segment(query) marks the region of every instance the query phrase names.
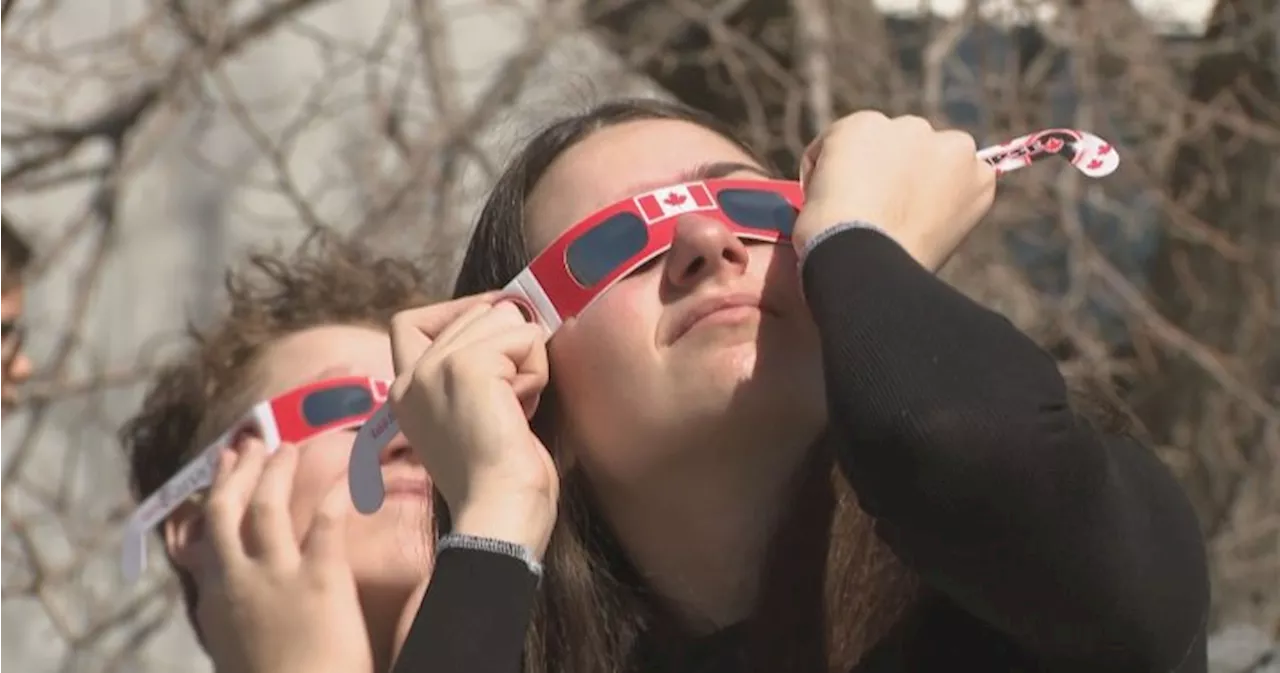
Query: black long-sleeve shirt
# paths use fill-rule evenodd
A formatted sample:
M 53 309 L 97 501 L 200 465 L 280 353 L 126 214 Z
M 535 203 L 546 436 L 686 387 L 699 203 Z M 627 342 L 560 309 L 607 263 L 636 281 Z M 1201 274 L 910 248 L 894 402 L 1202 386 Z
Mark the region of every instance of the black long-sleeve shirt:
M 970 300 L 920 266 L 892 240 L 870 229 L 847 229 L 813 247 L 803 266 L 803 291 L 822 338 L 831 431 L 841 439 L 836 460 L 886 543 L 941 597 L 927 603 L 915 625 L 877 645 L 851 673 L 921 673 L 937 671 L 1063 671 L 1093 673 L 1202 673 L 1206 668 L 1204 633 L 1209 593 L 1204 545 L 1195 516 L 1178 483 L 1151 452 L 1126 438 L 1103 435 L 1071 411 L 1064 382 L 1052 358 L 1003 317 Z M 536 577 L 523 561 L 491 552 L 455 548 L 442 551 L 397 671 L 516 673 L 536 587 Z M 707 637 L 699 672 L 733 673 L 740 630 Z

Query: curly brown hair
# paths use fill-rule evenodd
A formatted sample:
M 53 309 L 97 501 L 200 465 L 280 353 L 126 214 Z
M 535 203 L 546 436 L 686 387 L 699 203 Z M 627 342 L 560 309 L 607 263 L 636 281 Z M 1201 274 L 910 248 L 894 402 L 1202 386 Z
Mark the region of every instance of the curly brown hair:
M 252 252 L 245 267 L 229 270 L 225 280 L 229 306 L 226 315 L 210 329 L 187 328 L 193 344 L 189 350 L 158 373 L 137 414 L 123 425 L 119 435 L 128 457 L 132 491 L 140 501 L 156 491 L 184 465 L 201 446 L 255 403 L 261 359 L 268 346 L 291 334 L 321 325 L 359 325 L 388 329 L 391 317 L 398 311 L 438 300 L 447 267 L 426 259 L 414 261 L 382 257 L 366 246 L 330 234 L 318 233 L 307 238 L 290 256 L 271 251 Z M 184 600 L 193 626 L 196 591 L 193 579 L 169 559 L 181 582 Z

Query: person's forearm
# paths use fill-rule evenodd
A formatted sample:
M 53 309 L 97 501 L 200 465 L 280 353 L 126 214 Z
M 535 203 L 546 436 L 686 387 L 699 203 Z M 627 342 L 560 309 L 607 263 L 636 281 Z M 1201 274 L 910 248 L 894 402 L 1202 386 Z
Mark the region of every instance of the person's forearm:
M 394 673 L 416 673 L 423 670 L 432 673 L 519 673 L 525 633 L 532 611 L 541 569 L 518 555 L 489 549 L 445 536 L 457 542 L 446 542 L 438 552 L 432 578 L 404 645 L 393 669 Z
M 840 465 L 884 539 L 931 584 L 971 612 L 1047 658 L 1078 657 L 1097 671 L 1133 665 L 1128 670 L 1171 670 L 1188 651 L 1208 606 L 1203 544 L 1194 515 L 1180 488 L 1151 452 L 1124 439 L 1106 439 L 1077 418 L 1068 401 L 1066 386 L 1052 359 L 1003 317 L 978 305 L 918 266 L 898 245 L 872 230 L 856 229 L 835 234 L 812 248 L 803 267 L 805 296 L 822 335 L 830 418 Z

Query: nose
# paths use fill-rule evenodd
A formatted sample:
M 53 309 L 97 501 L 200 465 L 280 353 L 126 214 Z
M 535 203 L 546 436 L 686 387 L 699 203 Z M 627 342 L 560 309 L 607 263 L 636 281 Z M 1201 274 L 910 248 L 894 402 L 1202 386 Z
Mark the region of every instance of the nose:
M 394 436 L 391 440 L 382 450 L 380 454 L 380 463 L 384 465 L 395 462 L 407 462 L 420 465 L 420 461 L 416 453 L 408 442 L 404 435 L 401 433 Z
M 669 281 L 679 287 L 693 287 L 708 278 L 739 275 L 745 273 L 749 259 L 748 247 L 721 223 L 713 219 L 695 215 L 688 215 L 681 218 L 676 225 L 672 245 L 667 257 L 666 270 Z

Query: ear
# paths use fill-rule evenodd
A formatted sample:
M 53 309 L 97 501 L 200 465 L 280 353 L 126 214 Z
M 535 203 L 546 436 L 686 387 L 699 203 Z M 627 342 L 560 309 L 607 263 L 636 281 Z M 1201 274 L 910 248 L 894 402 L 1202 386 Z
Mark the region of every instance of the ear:
M 175 565 L 193 575 L 197 575 L 201 559 L 208 555 L 201 553 L 201 547 L 207 544 L 207 535 L 203 507 L 199 501 L 187 500 L 178 507 L 163 523 L 163 535 L 167 555 Z

